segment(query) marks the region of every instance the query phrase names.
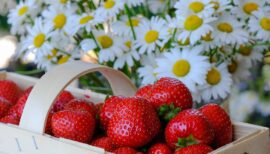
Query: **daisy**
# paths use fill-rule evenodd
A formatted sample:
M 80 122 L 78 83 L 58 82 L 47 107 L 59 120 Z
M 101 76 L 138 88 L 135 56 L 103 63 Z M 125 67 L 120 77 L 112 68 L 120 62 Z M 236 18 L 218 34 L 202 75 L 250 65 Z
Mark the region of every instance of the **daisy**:
M 160 56 L 159 52 L 154 52 L 156 53 L 152 53 L 143 56 L 141 61 L 142 67 L 141 67 L 138 69 L 139 77 L 142 78 L 142 82 L 141 85 L 153 84 L 153 83 L 157 81 L 157 73 L 155 72 L 155 68 L 157 68 L 157 65 L 156 58 L 160 57 Z
M 228 71 L 227 66 L 225 63 L 223 63 L 216 67 L 213 65 L 211 69 L 208 71 L 206 79 L 206 83 L 203 87 L 201 91 L 201 96 L 204 101 L 208 102 L 212 100 L 223 99 L 224 99 L 227 97 L 231 90 L 232 82 L 231 75 Z
M 193 0 L 183 1 L 181 0 L 177 2 L 174 7 L 175 7 L 176 11 L 176 16 L 186 16 L 192 14 L 197 14 L 201 16 L 207 17 L 211 16 L 214 12 L 214 4 L 210 2 L 212 1 L 210 0 Z
M 132 32 L 131 25 L 127 16 L 121 16 L 120 20 L 117 21 L 112 24 L 112 28 L 113 32 L 121 36 L 132 36 Z M 145 18 L 141 17 L 132 17 L 131 19 L 132 25 L 135 31 L 137 31 L 138 28 L 140 24 L 143 20 L 147 20 Z
M 157 17 L 153 17 L 150 21 L 142 21 L 142 22 L 139 26 L 137 32 L 137 37 L 138 37 L 134 44 L 135 49 L 136 48 L 140 48 L 138 50 L 140 54 L 147 52 L 148 54 L 154 51 L 157 46 L 162 47 L 169 39 L 169 35 L 165 20 L 162 19 Z
M 100 16 L 95 13 L 97 12 L 94 12 L 90 13 L 82 13 L 84 14 L 77 16 L 79 15 L 74 15 L 70 17 L 70 21 L 74 21 L 67 24 L 67 28 L 68 30 L 70 35 L 72 36 L 77 33 L 80 29 L 85 28 L 86 31 L 89 32 L 93 29 L 96 25 L 101 24 L 104 22 L 105 22 L 105 17 Z
M 209 33 L 204 36 L 202 36 L 200 41 L 200 45 L 204 47 L 203 48 L 207 51 L 209 51 L 216 48 L 217 46 L 216 40 L 215 42 L 214 39 L 212 32 L 210 31 Z
M 116 61 L 114 63 L 114 68 L 116 69 L 123 68 L 126 63 L 129 67 L 135 66 L 134 65 L 134 60 L 139 61 L 140 57 L 140 56 L 137 51 L 133 46 L 134 41 L 132 40 L 134 39 L 129 38 L 125 38 L 124 41 L 126 49 L 125 47 L 123 54 L 119 56 L 117 56 Z
M 180 25 L 175 17 L 172 17 L 168 15 L 166 15 L 165 18 L 166 24 L 168 28 L 168 31 L 170 35 L 174 35 L 175 32 L 177 32 L 177 28 L 181 26 Z
M 122 55 L 125 48 L 126 48 L 125 44 L 121 38 L 117 36 L 114 35 L 110 32 L 105 33 L 104 31 L 93 31 L 95 37 L 100 49 L 99 54 L 99 60 L 101 63 L 104 62 L 112 61 L 117 57 L 115 56 L 120 56 Z
M 33 1 L 27 1 L 25 2 L 21 1 L 16 7 L 15 9 L 12 9 L 8 15 L 8 23 L 11 24 L 11 33 L 15 35 L 16 34 L 24 34 L 26 30 L 26 26 L 22 26 L 26 24 L 30 25 L 30 19 L 34 19 L 36 16 L 38 12 L 39 8 L 38 4 L 37 6 Z
M 253 14 L 254 16 L 251 17 L 248 24 L 249 30 L 250 32 L 254 33 L 256 38 L 263 41 L 269 41 L 270 39 L 270 12 L 266 12 L 262 10 L 258 10 L 260 11 L 254 11 Z
M 231 75 L 232 75 L 232 80 L 233 78 L 234 83 L 240 83 L 240 81 L 247 80 L 250 76 L 251 74 L 249 70 L 251 66 L 252 65 L 249 65 L 245 59 L 238 58 L 234 58 L 236 59 L 233 59 L 229 62 L 227 68 L 228 66 L 228 70 Z
M 234 1 L 234 2 L 237 7 L 234 7 L 232 10 L 233 14 L 234 14 L 238 17 L 242 19 L 247 19 L 252 16 L 253 12 L 256 11 L 257 11 L 263 8 L 266 3 L 266 1 L 264 0 L 236 0 L 238 1 Z
M 30 52 L 33 52 L 36 56 L 37 57 L 41 57 L 44 55 L 48 54 L 52 49 L 53 48 L 49 41 L 50 36 L 51 38 L 52 32 L 51 34 L 52 27 L 48 24 L 43 24 L 41 18 L 37 18 L 35 21 L 35 23 L 34 27 L 27 27 L 28 33 L 29 34 L 25 40 L 23 42 L 22 40 L 22 45 L 19 51 L 19 53 L 26 51 L 26 54 Z
M 111 18 L 116 17 L 116 15 L 120 13 L 120 11 L 124 9 L 124 2 L 121 0 L 108 0 L 104 2 L 103 2 L 101 6 L 102 7 L 100 7 L 96 10 L 98 15 L 105 16 L 103 17 Z
M 215 13 L 220 13 L 224 12 L 224 11 L 232 8 L 231 1 L 232 0 L 211 0 L 210 4 L 211 2 L 213 5 L 213 7 L 215 11 Z
M 45 0 L 43 1 L 47 4 L 54 5 L 62 6 L 67 5 L 71 3 L 71 0 Z
M 125 3 L 130 7 L 135 7 L 140 5 L 144 3 L 144 0 L 124 0 Z
M 213 31 L 213 29 L 211 25 L 209 23 L 217 19 L 213 18 L 214 17 L 204 17 L 200 15 L 192 14 L 191 15 L 183 16 L 177 16 L 178 21 L 181 25 L 180 29 L 181 28 L 183 29 L 179 37 L 181 40 L 185 40 L 189 38 L 191 44 L 195 44 L 198 40 L 200 40 L 202 36 L 204 36 L 210 32 L 211 31 Z
M 152 13 L 156 14 L 162 12 L 164 12 L 167 6 L 168 0 L 148 0 L 146 1 L 147 5 Z
M 97 46 L 94 40 L 92 39 L 85 39 L 80 42 L 80 47 L 84 53 L 88 53 L 90 51 L 95 49 L 96 47 L 97 49 Z
M 57 32 L 63 32 L 69 34 L 72 30 L 69 28 L 73 26 L 67 26 L 70 24 L 75 24 L 74 21 L 71 20 L 71 17 L 75 15 L 75 9 L 73 8 L 69 5 L 65 7 L 63 6 L 52 5 L 42 13 L 42 15 L 48 23 L 52 25 L 56 31 Z
M 258 46 L 256 47 L 252 47 L 248 44 L 246 45 L 240 45 L 239 49 L 238 50 L 238 54 L 239 52 L 238 57 L 239 57 L 247 61 L 247 63 L 250 67 L 253 63 L 259 62 L 263 60 L 263 51 L 268 48 Z
M 7 16 L 5 15 L 9 12 L 8 11 L 16 7 L 16 2 L 13 0 L 2 0 L 1 2 L 0 11 L 0 15 L 5 16 Z
M 178 49 L 173 49 L 169 52 L 164 53 L 162 58 L 157 58 L 157 63 L 158 67 L 154 70 L 157 72 L 159 78 L 168 76 L 169 77 L 177 78 L 178 79 L 184 83 L 193 93 L 196 89 L 195 85 L 198 84 L 204 84 L 206 75 L 210 67 L 210 63 L 208 61 L 208 57 L 199 55 L 203 49 L 201 48 L 195 47 L 191 49 L 183 49 L 183 52 Z
M 233 44 L 231 45 L 239 44 L 243 44 L 248 42 L 249 33 L 242 28 L 243 24 L 244 23 L 239 22 L 235 17 L 229 14 L 223 14 L 223 15 L 219 17 L 217 21 L 214 21 L 213 25 L 215 29 L 213 32 L 213 37 L 214 37 L 217 44 L 219 44 L 219 46 L 221 46 L 225 44 Z

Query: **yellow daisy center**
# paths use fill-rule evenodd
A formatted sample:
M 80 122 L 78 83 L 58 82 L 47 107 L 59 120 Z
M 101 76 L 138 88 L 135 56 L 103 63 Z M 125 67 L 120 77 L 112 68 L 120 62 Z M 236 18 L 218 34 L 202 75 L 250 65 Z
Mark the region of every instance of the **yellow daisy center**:
M 132 45 L 132 42 L 130 41 L 126 41 L 125 43 L 126 47 L 128 47 L 130 49 Z
M 57 64 L 63 64 L 67 62 L 70 58 L 70 56 L 66 55 L 67 56 L 63 56 L 58 60 Z
M 241 45 L 239 49 L 240 54 L 242 54 L 244 56 L 249 56 L 251 54 L 252 50 L 252 48 L 248 46 Z
M 106 35 L 101 35 L 103 36 L 99 36 L 97 39 L 104 50 L 105 49 L 109 48 L 113 45 L 113 41 L 112 38 Z
M 79 23 L 82 25 L 85 24 L 94 19 L 94 17 L 90 15 L 88 16 L 84 16 L 86 17 L 81 18 Z
M 221 79 L 221 74 L 216 68 L 212 68 L 208 73 L 207 75 L 207 79 L 206 80 L 208 84 L 213 85 L 218 85 L 216 84 L 220 83 Z
M 216 10 L 218 10 L 220 7 L 220 3 L 218 2 L 212 1 L 209 3 L 213 4 L 213 8 Z
M 212 34 L 210 31 L 209 33 L 208 33 L 204 36 L 202 36 L 202 40 L 207 41 L 205 42 L 209 42 L 213 41 Z
M 35 47 L 38 48 L 42 46 L 45 41 L 46 37 L 46 35 L 42 33 L 41 33 L 37 35 L 36 35 L 34 39 L 34 43 L 33 41 Z
M 190 44 L 190 39 L 189 38 L 184 41 L 180 39 L 177 41 L 178 44 L 182 46 L 186 46 Z
M 47 59 L 50 60 L 57 55 L 58 52 L 57 49 L 52 49 L 51 54 L 52 55 L 47 55 Z
M 233 61 L 232 59 L 231 64 L 228 65 L 228 70 L 231 74 L 235 73 L 238 67 L 238 63 L 234 60 Z
M 190 2 L 189 9 L 191 10 L 196 13 L 197 13 L 201 12 L 204 8 L 205 7 L 203 3 L 201 2 L 196 1 L 191 3 Z
M 104 8 L 106 9 L 110 9 L 114 7 L 115 5 L 115 1 L 113 0 L 106 0 L 108 1 L 104 2 Z
M 140 21 L 137 19 L 131 19 L 131 22 L 134 27 L 137 27 L 139 25 Z M 131 25 L 129 21 L 127 21 L 126 24 L 127 26 L 131 27 Z
M 251 2 L 249 2 L 243 5 L 243 11 L 247 14 L 251 15 L 252 12 L 258 10 L 259 7 L 257 3 Z
M 199 28 L 203 23 L 203 19 L 202 19 L 196 15 L 192 15 L 188 17 L 187 18 L 184 23 L 184 28 L 189 31 L 193 31 Z
M 68 0 L 59 0 L 60 3 L 65 4 L 66 4 Z
M 178 77 L 183 77 L 187 75 L 190 71 L 190 63 L 186 60 L 178 60 L 178 62 L 177 60 L 173 66 L 173 73 Z
M 226 22 L 222 22 L 224 23 L 219 23 L 217 26 L 218 30 L 222 31 L 223 32 L 229 33 L 233 32 L 233 28 L 231 24 Z
M 147 32 L 144 38 L 145 38 L 145 41 L 149 44 L 154 42 L 158 39 L 159 35 L 158 31 L 154 30 L 151 30 Z
M 18 11 L 18 15 L 21 16 L 25 14 L 26 12 L 27 14 L 28 8 L 29 10 L 28 6 L 25 6 L 21 7 Z
M 59 14 L 54 18 L 53 23 L 54 21 L 54 27 L 58 29 L 64 28 L 63 27 L 66 23 L 66 19 L 67 21 L 65 14 Z
M 270 18 L 265 17 L 261 19 L 260 24 L 263 29 L 267 31 L 270 31 Z

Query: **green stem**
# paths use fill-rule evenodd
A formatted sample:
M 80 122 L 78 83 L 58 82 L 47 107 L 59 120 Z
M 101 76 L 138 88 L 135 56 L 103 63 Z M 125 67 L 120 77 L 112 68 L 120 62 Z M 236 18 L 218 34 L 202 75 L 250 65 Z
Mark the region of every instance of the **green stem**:
M 36 70 L 26 71 L 15 71 L 16 73 L 24 75 L 33 75 L 37 74 L 42 73 L 45 71 L 40 69 L 34 69 Z
M 56 48 L 56 50 L 69 56 L 71 56 L 71 54 L 67 52 Z
M 98 43 L 92 31 L 91 30 L 90 34 L 95 43 L 97 47 L 98 51 L 100 51 L 100 48 Z
M 79 1 L 81 2 L 78 2 L 78 5 L 81 11 L 84 12 L 85 12 L 85 9 L 83 5 L 83 1 Z
M 125 4 L 125 9 L 128 16 L 128 18 L 131 28 L 134 40 L 138 39 L 136 37 L 136 36 L 133 24 L 131 19 L 131 15 L 129 7 L 128 8 L 127 4 Z

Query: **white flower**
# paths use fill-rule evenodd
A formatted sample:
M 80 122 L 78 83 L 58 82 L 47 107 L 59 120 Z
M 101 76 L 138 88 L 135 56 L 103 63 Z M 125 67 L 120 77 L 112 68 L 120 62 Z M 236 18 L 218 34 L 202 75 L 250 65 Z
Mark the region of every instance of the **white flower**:
M 158 66 L 155 71 L 158 75 L 159 78 L 164 77 L 171 77 L 176 78 L 183 82 L 190 90 L 190 91 L 194 92 L 196 88 L 195 87 L 196 83 L 201 85 L 205 83 L 206 74 L 210 67 L 210 63 L 208 61 L 208 57 L 204 56 L 201 56 L 200 53 L 202 52 L 202 48 L 194 47 L 196 48 L 190 49 L 183 49 L 185 50 L 181 51 L 178 49 L 174 49 L 173 48 L 171 52 L 165 52 L 162 57 L 157 59 L 157 64 Z
M 121 16 L 120 20 L 115 22 L 113 22 L 112 26 L 113 32 L 121 36 L 132 36 L 132 32 L 131 25 L 127 16 Z M 145 18 L 139 17 L 132 17 L 131 19 L 132 25 L 135 31 L 136 32 L 140 23 L 144 20 L 146 20 Z
M 99 54 L 99 60 L 101 63 L 104 62 L 112 61 L 114 60 L 116 56 L 118 56 L 122 55 L 125 48 L 126 48 L 124 43 L 122 39 L 120 37 L 116 36 L 111 33 L 110 32 L 106 33 L 103 31 L 93 31 L 95 37 L 100 49 Z
M 201 37 L 206 35 L 207 34 L 211 31 L 213 31 L 212 25 L 208 24 L 216 19 L 212 17 L 203 17 L 200 15 L 190 14 L 192 15 L 184 16 L 177 16 L 178 22 L 181 23 L 182 32 L 180 34 L 178 39 L 183 41 L 189 39 L 191 44 L 194 44 L 201 39 Z
M 269 116 L 270 114 L 270 103 L 266 101 L 264 102 L 260 102 L 256 104 L 256 110 L 260 112 L 258 113 L 260 113 L 264 116 Z
M 155 14 L 157 13 L 164 12 L 167 6 L 168 1 L 166 0 L 147 0 L 146 2 L 151 12 Z
M 71 0 L 42 0 L 47 4 L 61 6 L 69 5 L 71 2 Z
M 157 79 L 157 73 L 154 71 L 157 66 L 156 59 L 157 58 L 160 56 L 159 53 L 156 52 L 156 55 L 155 53 L 151 53 L 147 55 L 144 55 L 142 58 L 141 63 L 143 66 L 138 69 L 139 77 L 142 78 L 142 85 L 153 84 Z
M 11 10 L 8 16 L 8 24 L 9 22 L 12 26 L 11 29 L 11 33 L 14 34 L 24 34 L 26 30 L 26 26 L 22 26 L 25 25 L 30 25 L 31 20 L 34 19 L 38 12 L 39 8 L 39 6 L 35 4 L 35 3 L 31 1 L 27 1 L 25 2 L 21 1 L 16 7 L 16 8 Z
M 238 17 L 245 20 L 246 19 L 248 19 L 251 15 L 252 17 L 253 12 L 256 11 L 257 11 L 263 8 L 266 3 L 266 1 L 264 0 L 238 0 L 234 1 L 236 5 L 237 6 L 232 9 L 232 13 L 236 15 Z
M 215 10 L 215 13 L 220 13 L 224 12 L 224 11 L 232 8 L 231 1 L 232 0 L 211 0 L 211 3 L 215 6 L 213 6 Z
M 138 28 L 137 33 L 136 33 L 138 38 L 137 39 L 134 44 L 135 48 L 139 48 L 138 50 L 140 54 L 147 52 L 148 54 L 154 51 L 155 51 L 156 47 L 158 46 L 163 47 L 164 44 L 168 41 L 170 37 L 169 36 L 168 29 L 167 29 L 165 20 L 162 19 L 157 17 L 153 17 L 150 21 L 142 21 Z
M 219 67 L 212 66 L 212 68 L 208 71 L 206 79 L 206 84 L 200 88 L 202 100 L 203 100 L 206 102 L 213 100 L 221 99 L 225 99 L 231 91 L 232 82 L 231 75 L 228 71 L 226 63 L 223 63 L 218 66 Z
M 5 16 L 8 12 L 9 10 L 15 8 L 16 7 L 16 3 L 15 0 L 3 0 L 1 1 L 0 10 L 0 15 Z
M 240 46 L 238 50 L 239 53 L 240 54 L 236 55 L 244 60 L 246 60 L 247 64 L 247 65 L 251 66 L 253 64 L 257 62 L 259 62 L 263 60 L 263 51 L 268 48 L 259 46 L 255 47 L 251 47 L 250 44 L 245 44 L 247 45 L 240 45 Z
M 92 39 L 85 39 L 81 41 L 80 44 L 81 49 L 86 53 L 90 52 L 89 51 L 94 49 L 97 48 L 97 45 L 96 45 L 94 40 Z
M 101 6 L 102 7 L 99 7 L 96 11 L 98 15 L 104 16 L 108 18 L 112 18 L 117 16 L 116 15 L 120 13 L 120 11 L 124 9 L 124 2 L 121 0 L 108 0 L 104 2 L 103 2 Z
M 254 16 L 251 17 L 248 24 L 249 30 L 250 31 L 255 34 L 255 37 L 260 40 L 265 41 L 269 41 L 270 39 L 270 12 L 266 12 L 262 10 L 258 10 L 260 11 L 254 11 L 253 14 Z
M 214 38 L 212 32 L 210 31 L 209 33 L 201 37 L 200 46 L 203 46 L 203 50 L 204 49 L 207 51 L 209 51 L 216 48 L 217 47 L 217 43 L 218 42 L 214 41 Z
M 214 12 L 214 4 L 210 2 L 212 1 L 210 0 L 191 0 L 185 1 L 181 0 L 177 2 L 174 7 L 175 7 L 176 11 L 176 16 L 186 16 L 192 14 L 197 14 L 202 16 L 207 17 L 211 16 Z
M 74 15 L 70 17 L 70 21 L 73 21 L 67 24 L 67 29 L 69 32 L 69 34 L 73 36 L 73 35 L 77 33 L 80 29 L 85 28 L 86 31 L 89 32 L 99 24 L 102 24 L 105 20 L 105 18 L 99 15 L 98 15 L 94 12 L 90 13 L 84 13 L 81 15 Z
M 135 66 L 134 65 L 134 60 L 138 61 L 140 60 L 140 56 L 136 50 L 133 45 L 134 42 L 133 39 L 129 38 L 124 38 L 124 41 L 126 49 L 124 51 L 122 55 L 118 56 L 117 57 L 115 62 L 114 63 L 114 68 L 116 69 L 123 68 L 126 63 L 129 67 Z
M 42 15 L 45 19 L 45 21 L 52 25 L 54 28 L 56 32 L 63 32 L 71 35 L 72 30 L 70 28 L 73 26 L 67 26 L 70 24 L 76 24 L 71 19 L 72 16 L 75 15 L 75 9 L 69 5 L 65 6 L 67 7 L 62 6 L 52 5 L 42 13 Z
M 143 4 L 144 0 L 123 0 L 129 7 L 133 7 L 138 6 L 142 4 Z
M 22 44 L 21 48 L 19 49 L 19 53 L 24 53 L 22 52 L 26 51 L 26 53 L 33 52 L 36 56 L 37 57 L 41 57 L 44 55 L 48 54 L 53 48 L 49 41 L 49 39 L 52 34 L 51 32 L 52 28 L 49 24 L 43 24 L 41 18 L 37 18 L 35 21 L 35 23 L 34 27 L 27 27 L 28 33 L 28 35 L 26 39 L 21 42 Z
M 250 76 L 251 74 L 249 70 L 251 66 L 252 65 L 249 65 L 245 59 L 237 58 L 233 59 L 228 63 L 228 69 L 229 73 L 233 74 L 232 75 L 232 78 L 235 84 L 236 83 L 240 83 L 240 81 L 247 80 Z
M 243 24 L 244 23 L 239 22 L 235 17 L 229 14 L 223 14 L 222 16 L 218 18 L 218 20 L 213 23 L 213 25 L 215 29 L 213 32 L 213 37 L 216 42 L 221 46 L 228 44 L 234 45 L 237 44 L 237 45 L 246 43 L 248 42 L 248 38 L 249 36 L 247 31 L 242 28 Z

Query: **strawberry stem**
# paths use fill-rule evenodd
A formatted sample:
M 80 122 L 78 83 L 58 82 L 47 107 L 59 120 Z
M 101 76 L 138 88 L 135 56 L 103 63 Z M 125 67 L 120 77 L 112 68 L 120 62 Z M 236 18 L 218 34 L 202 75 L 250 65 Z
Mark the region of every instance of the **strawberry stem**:
M 191 145 L 198 144 L 198 141 L 194 138 L 192 134 L 187 137 L 185 138 L 178 138 L 178 142 L 176 144 L 177 147 L 183 148 Z
M 169 104 L 169 105 L 167 104 L 163 105 L 158 109 L 158 113 L 161 118 L 162 119 L 166 121 L 167 122 L 168 122 L 178 114 L 181 110 L 179 107 L 175 107 L 173 103 Z

